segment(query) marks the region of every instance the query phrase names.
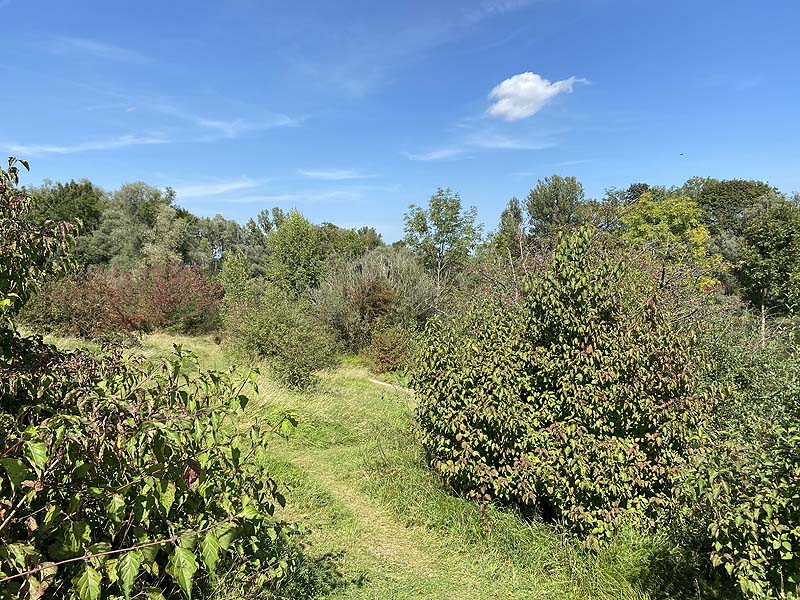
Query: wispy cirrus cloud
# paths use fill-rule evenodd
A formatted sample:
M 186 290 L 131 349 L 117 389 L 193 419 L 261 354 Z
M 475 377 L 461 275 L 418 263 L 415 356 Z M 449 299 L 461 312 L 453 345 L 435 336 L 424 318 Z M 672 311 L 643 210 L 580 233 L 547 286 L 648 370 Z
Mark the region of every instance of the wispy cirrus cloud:
M 442 161 L 453 160 L 463 158 L 466 152 L 466 148 L 462 147 L 445 147 L 437 148 L 427 151 L 417 153 L 405 152 L 402 154 L 410 160 L 417 161 Z
M 527 118 L 538 112 L 554 97 L 563 93 L 571 93 L 576 83 L 589 83 L 588 79 L 573 77 L 560 81 L 552 82 L 533 72 L 525 72 L 506 79 L 495 87 L 489 94 L 489 98 L 495 102 L 486 111 L 490 116 L 499 117 L 509 122 Z
M 159 102 L 140 101 L 133 101 L 133 104 L 145 110 L 180 119 L 195 126 L 217 138 L 236 139 L 246 134 L 273 129 L 299 126 L 305 121 L 307 117 L 294 117 L 280 113 L 266 113 L 253 118 L 236 117 L 231 119 L 215 118 L 206 117 L 170 104 Z
M 454 42 L 473 31 L 483 21 L 522 10 L 542 0 L 483 0 L 478 2 L 464 2 L 456 10 L 444 3 L 428 2 L 419 10 L 407 11 L 402 3 L 398 3 L 396 13 L 389 9 L 383 20 L 370 20 L 369 27 L 356 18 L 347 29 L 331 29 L 329 22 L 305 18 L 304 26 L 313 33 L 293 42 L 286 50 L 286 56 L 293 69 L 311 83 L 329 89 L 337 89 L 346 95 L 360 97 L 391 81 L 397 71 L 421 59 L 441 47 Z
M 479 131 L 468 135 L 455 144 L 432 149 L 424 152 L 416 153 L 404 152 L 406 158 L 416 161 L 444 161 L 470 158 L 475 152 L 497 150 L 525 150 L 530 151 L 541 150 L 555 146 L 555 142 L 550 139 L 529 139 L 499 134 L 492 131 Z
M 484 132 L 472 135 L 467 138 L 466 142 L 468 146 L 480 149 L 493 150 L 540 150 L 552 147 L 556 144 L 550 140 L 531 140 L 511 137 L 504 135 Z
M 254 189 L 264 182 L 252 179 L 246 176 L 233 181 L 222 181 L 198 182 L 185 185 L 178 185 L 173 187 L 177 197 L 182 199 L 189 198 L 201 198 L 221 195 L 243 190 Z
M 50 154 L 63 155 L 91 151 L 98 151 L 118 149 L 131 146 L 161 144 L 171 143 L 166 137 L 154 136 L 123 135 L 116 137 L 95 140 L 67 145 L 9 144 L 4 145 L 7 151 L 26 157 L 40 156 Z
M 297 169 L 298 174 L 306 178 L 312 179 L 333 181 L 352 180 L 369 179 L 374 177 L 374 175 L 366 174 L 356 170 L 350 169 Z
M 308 190 L 310 191 L 272 194 L 255 194 L 228 199 L 230 202 L 236 204 L 265 204 L 276 203 L 291 204 L 337 200 L 354 200 L 362 198 L 361 192 L 350 190 Z
M 85 38 L 60 36 L 53 39 L 50 43 L 50 48 L 54 53 L 62 55 L 71 54 L 80 54 L 93 58 L 136 65 L 146 64 L 153 62 L 150 58 L 136 51 L 125 48 L 94 39 Z
M 250 120 L 241 118 L 237 118 L 229 120 L 213 119 L 198 117 L 191 117 L 198 126 L 217 133 L 223 137 L 229 139 L 234 139 L 239 137 L 246 133 L 255 132 L 278 128 L 299 126 L 302 122 L 302 119 L 293 118 L 282 114 L 276 114 L 263 119 L 255 120 Z
M 464 18 L 468 24 L 474 24 L 488 18 L 523 9 L 536 2 L 538 0 L 483 0 L 476 8 L 466 11 Z

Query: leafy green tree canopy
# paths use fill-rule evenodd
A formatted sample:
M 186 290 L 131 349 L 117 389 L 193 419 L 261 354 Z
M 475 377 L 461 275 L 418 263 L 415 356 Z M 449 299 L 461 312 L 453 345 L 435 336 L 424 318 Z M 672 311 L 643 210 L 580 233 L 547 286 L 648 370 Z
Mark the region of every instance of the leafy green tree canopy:
M 267 277 L 280 287 L 296 297 L 317 286 L 321 274 L 323 257 L 320 230 L 296 210 L 291 210 L 280 219 L 275 229 L 268 234 L 267 241 L 268 256 Z
M 439 188 L 429 201 L 428 208 L 424 209 L 412 204 L 404 216 L 405 224 L 405 243 L 421 257 L 426 268 L 432 273 L 437 286 L 440 291 L 452 278 L 463 270 L 471 253 L 480 239 L 482 226 L 476 224 L 477 210 L 474 206 L 464 211 L 460 195 L 451 190 Z
M 527 212 L 532 234 L 536 236 L 549 236 L 568 226 L 576 225 L 581 222 L 580 209 L 584 201 L 584 192 L 582 184 L 573 176 L 564 177 L 553 175 L 537 182 L 537 186 L 530 191 L 525 201 L 525 208 Z
M 515 197 L 510 200 L 508 204 L 501 214 L 500 223 L 492 241 L 496 251 L 505 256 L 516 258 L 520 256 L 525 237 L 525 232 L 523 218 L 523 212 L 519 200 Z
M 744 297 L 758 307 L 775 309 L 780 313 L 796 313 L 800 307 L 800 205 L 796 197 L 791 200 L 777 193 L 771 193 L 744 214 L 740 250 L 741 260 L 735 268 L 743 286 Z

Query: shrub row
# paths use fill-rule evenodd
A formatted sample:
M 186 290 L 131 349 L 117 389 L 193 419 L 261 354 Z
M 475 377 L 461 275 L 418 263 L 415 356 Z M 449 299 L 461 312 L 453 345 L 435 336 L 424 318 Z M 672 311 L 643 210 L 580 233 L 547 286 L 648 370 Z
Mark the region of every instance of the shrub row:
M 222 288 L 204 273 L 181 263 L 173 263 L 142 266 L 128 273 L 100 270 L 93 270 L 52 281 L 29 303 L 23 316 L 24 320 L 39 331 L 59 333 L 91 339 L 117 332 L 147 332 L 162 329 L 185 333 L 200 333 L 209 331 L 216 326 Z

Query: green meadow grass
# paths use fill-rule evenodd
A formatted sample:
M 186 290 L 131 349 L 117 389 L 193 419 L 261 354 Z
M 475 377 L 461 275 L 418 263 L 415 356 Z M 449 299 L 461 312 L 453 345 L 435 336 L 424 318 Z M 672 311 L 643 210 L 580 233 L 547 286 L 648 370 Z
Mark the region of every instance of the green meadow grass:
M 267 465 L 272 476 L 284 486 L 287 504 L 277 518 L 304 523 L 307 552 L 316 557 L 331 557 L 341 582 L 328 597 L 339 599 L 642 599 L 662 597 L 648 573 L 648 561 L 661 542 L 632 534 L 621 538 L 599 553 L 591 553 L 549 525 L 522 520 L 512 512 L 492 507 L 483 512 L 474 504 L 446 492 L 425 467 L 414 433 L 414 395 L 400 387 L 397 378 L 384 385 L 358 360 L 344 360 L 338 368 L 321 374 L 319 386 L 310 393 L 290 392 L 261 375 L 258 394 L 247 408 L 252 418 L 265 418 L 276 421 L 288 413 L 298 418 L 298 424 L 285 440 L 277 435 L 272 442 Z M 212 338 L 194 338 L 157 334 L 142 336 L 138 351 L 150 357 L 167 355 L 175 342 L 196 353 L 203 368 L 227 369 L 234 361 Z M 75 340 L 57 340 L 61 344 L 76 346 Z

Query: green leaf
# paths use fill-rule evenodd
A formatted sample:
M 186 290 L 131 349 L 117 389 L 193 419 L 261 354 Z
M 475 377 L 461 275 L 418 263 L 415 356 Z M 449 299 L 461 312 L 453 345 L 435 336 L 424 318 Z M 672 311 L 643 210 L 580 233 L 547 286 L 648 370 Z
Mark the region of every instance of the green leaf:
M 150 587 L 145 590 L 148 600 L 165 600 L 162 591 L 154 587 Z
M 176 582 L 181 589 L 187 594 L 187 597 L 191 597 L 192 581 L 194 573 L 198 570 L 198 565 L 193 553 L 186 549 L 176 545 L 173 551 L 169 558 L 166 570 Z
M 14 487 L 19 486 L 23 481 L 32 479 L 32 474 L 22 461 L 12 458 L 1 458 L 0 462 L 7 474 L 9 479 Z
M 241 534 L 241 529 L 239 525 L 235 523 L 229 523 L 222 526 L 222 532 L 219 534 L 218 539 L 220 546 L 223 550 L 227 550 L 231 545 Z
M 131 551 L 124 554 L 118 562 L 116 566 L 116 573 L 126 599 L 130 598 L 130 594 L 132 589 L 133 584 L 138 574 L 142 561 L 142 557 L 140 551 Z
M 174 483 L 170 481 L 166 481 L 161 483 L 160 498 L 160 502 L 164 510 L 165 517 L 168 514 L 175 500 L 176 491 L 176 487 Z
M 107 513 L 109 517 L 115 526 L 120 526 L 124 518 L 125 504 L 124 499 L 118 494 L 113 494 L 109 499 L 106 507 Z
M 77 594 L 80 600 L 98 600 L 102 591 L 100 586 L 102 578 L 101 574 L 89 565 L 85 565 L 80 575 L 73 578 L 73 588 Z
M 213 574 L 215 570 L 215 566 L 219 557 L 220 544 L 216 537 L 209 530 L 205 535 L 200 544 L 200 552 L 202 560 L 210 573 Z
M 47 463 L 47 447 L 43 442 L 25 441 L 23 444 L 23 453 L 30 461 L 38 474 L 42 473 Z

